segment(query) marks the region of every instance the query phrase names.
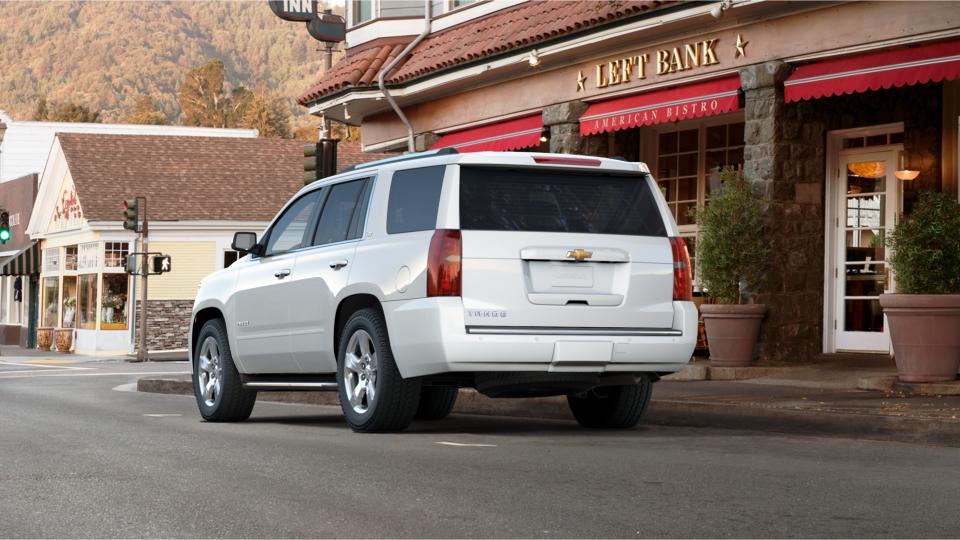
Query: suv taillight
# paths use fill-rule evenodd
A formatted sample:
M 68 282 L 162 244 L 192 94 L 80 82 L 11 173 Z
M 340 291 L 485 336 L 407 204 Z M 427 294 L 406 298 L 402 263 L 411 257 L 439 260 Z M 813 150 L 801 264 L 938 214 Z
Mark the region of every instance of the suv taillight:
M 672 251 L 673 265 L 673 300 L 678 301 L 692 301 L 692 280 L 690 260 L 688 250 L 684 240 L 680 237 L 670 237 L 670 242 Z
M 461 257 L 462 253 L 461 230 L 439 229 L 434 232 L 431 240 L 427 264 L 427 297 L 444 296 L 461 296 Z

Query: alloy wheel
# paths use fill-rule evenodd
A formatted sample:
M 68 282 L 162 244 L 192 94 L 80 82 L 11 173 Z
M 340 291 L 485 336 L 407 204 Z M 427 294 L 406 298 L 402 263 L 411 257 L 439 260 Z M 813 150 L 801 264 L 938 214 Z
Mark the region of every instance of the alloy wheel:
M 343 364 L 344 374 L 344 388 L 349 402 L 354 411 L 361 415 L 369 410 L 377 396 L 377 383 L 378 361 L 377 355 L 372 338 L 368 332 L 361 329 L 353 333 L 349 339 Z
M 198 381 L 203 401 L 209 407 L 213 407 L 222 391 L 223 384 L 221 356 L 218 341 L 211 335 L 205 339 L 201 345 L 197 368 L 198 372 Z

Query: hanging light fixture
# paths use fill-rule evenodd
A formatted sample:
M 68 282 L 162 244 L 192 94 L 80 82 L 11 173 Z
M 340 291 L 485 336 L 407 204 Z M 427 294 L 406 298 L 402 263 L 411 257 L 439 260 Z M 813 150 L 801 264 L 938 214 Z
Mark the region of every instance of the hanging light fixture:
M 541 64 L 541 60 L 540 56 L 536 48 L 530 51 L 528 58 L 528 63 L 531 67 L 535 67 Z
M 919 170 L 912 170 L 907 168 L 905 164 L 905 156 L 902 150 L 899 155 L 899 168 L 894 173 L 897 178 L 902 181 L 911 181 L 917 178 L 920 174 Z

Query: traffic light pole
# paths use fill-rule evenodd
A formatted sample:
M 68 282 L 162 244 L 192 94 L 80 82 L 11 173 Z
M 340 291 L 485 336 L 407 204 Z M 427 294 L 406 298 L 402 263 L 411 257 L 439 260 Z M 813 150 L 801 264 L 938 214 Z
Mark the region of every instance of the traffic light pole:
M 148 296 L 147 281 L 149 268 L 148 267 L 148 225 L 146 205 L 146 197 L 136 197 L 142 200 L 142 226 L 140 238 L 141 242 L 141 251 L 143 254 L 142 264 L 140 265 L 142 285 L 139 327 L 139 345 L 137 357 L 137 362 L 145 362 L 149 360 L 147 349 L 147 341 L 146 337 L 147 327 L 147 300 Z

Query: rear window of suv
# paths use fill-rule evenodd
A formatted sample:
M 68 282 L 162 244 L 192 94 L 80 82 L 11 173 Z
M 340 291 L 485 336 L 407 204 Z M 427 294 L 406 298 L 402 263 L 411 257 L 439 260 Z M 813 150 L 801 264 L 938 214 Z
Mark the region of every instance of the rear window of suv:
M 460 167 L 460 223 L 463 230 L 555 232 L 650 236 L 666 236 L 666 229 L 646 175 L 619 175 L 607 173 L 586 173 L 558 170 L 523 170 L 487 167 Z

